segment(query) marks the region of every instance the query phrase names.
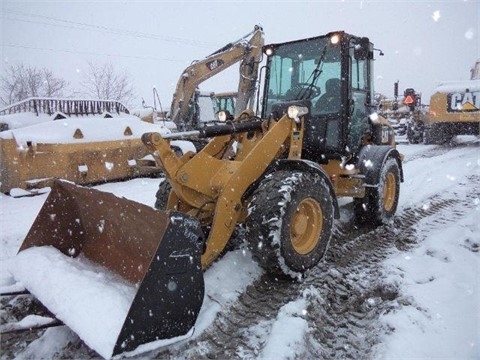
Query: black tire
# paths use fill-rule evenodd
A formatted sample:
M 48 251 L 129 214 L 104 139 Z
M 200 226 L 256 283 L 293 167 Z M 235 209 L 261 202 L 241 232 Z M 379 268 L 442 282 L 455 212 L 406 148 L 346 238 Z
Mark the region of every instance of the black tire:
M 332 232 L 334 214 L 333 203 L 328 186 L 323 178 L 317 174 L 295 171 L 277 171 L 264 179 L 253 194 L 252 199 L 248 207 L 248 216 L 246 220 L 246 234 L 254 259 L 265 269 L 270 273 L 287 275 L 298 279 L 306 271 L 317 265 L 327 250 Z
M 441 144 L 441 140 L 436 130 L 429 128 L 428 128 L 424 130 L 423 137 L 423 144 L 426 145 L 430 145 Z
M 419 121 L 411 120 L 407 125 L 407 138 L 411 144 L 416 144 L 423 143 L 423 139 L 425 126 L 423 122 Z
M 174 152 L 177 157 L 180 157 L 184 155 L 182 149 L 180 147 L 176 146 L 171 146 L 171 148 Z
M 154 206 L 156 209 L 161 210 L 166 210 L 166 208 L 168 201 L 169 195 L 171 190 L 171 186 L 167 179 L 164 179 L 159 185 L 159 187 L 156 194 L 156 200 Z
M 431 136 L 430 129 L 424 129 L 423 138 L 423 144 L 425 145 L 429 145 L 433 144 L 433 140 Z
M 195 148 L 197 153 L 199 152 L 208 144 L 209 140 L 207 139 L 192 139 L 188 140 L 191 141 Z
M 400 171 L 398 161 L 394 158 L 390 157 L 385 162 L 379 173 L 379 178 L 377 179 L 378 187 L 371 186 L 366 187 L 366 193 L 364 198 L 354 198 L 354 211 L 357 222 L 364 224 L 369 223 L 375 225 L 385 224 L 393 220 L 398 204 L 400 189 Z
M 453 137 L 452 135 L 445 126 L 441 126 L 437 124 L 437 126 L 432 126 L 424 130 L 423 143 L 426 145 L 441 145 L 447 143 L 451 141 Z
M 410 144 L 418 144 L 423 142 L 423 129 L 422 131 L 411 129 L 410 127 L 408 128 L 407 129 L 407 138 Z

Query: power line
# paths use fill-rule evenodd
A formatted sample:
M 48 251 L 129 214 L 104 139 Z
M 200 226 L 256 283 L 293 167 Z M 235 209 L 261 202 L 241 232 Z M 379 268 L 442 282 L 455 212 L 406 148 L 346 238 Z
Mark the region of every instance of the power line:
M 100 56 L 115 57 L 119 57 L 140 59 L 145 60 L 164 61 L 184 63 L 186 61 L 178 60 L 179 59 L 163 58 L 149 57 L 133 55 L 111 54 L 105 53 L 101 53 L 64 49 L 45 48 L 39 47 L 27 46 L 15 44 L 0 44 L 0 47 L 4 47 L 19 48 L 35 50 L 49 51 L 70 53 L 90 55 Z
M 4 13 L 13 15 L 30 17 L 44 19 L 50 21 L 59 22 L 64 24 L 53 23 L 9 17 L 2 14 L 2 18 L 13 21 L 16 21 L 32 23 L 36 23 L 49 26 L 53 26 L 81 30 L 86 30 L 116 34 L 116 35 L 129 36 L 137 38 L 143 38 L 184 44 L 192 46 L 204 47 L 219 46 L 216 44 L 189 39 L 153 34 L 103 26 L 66 20 L 53 17 L 34 14 L 29 14 L 18 11 L 4 10 Z

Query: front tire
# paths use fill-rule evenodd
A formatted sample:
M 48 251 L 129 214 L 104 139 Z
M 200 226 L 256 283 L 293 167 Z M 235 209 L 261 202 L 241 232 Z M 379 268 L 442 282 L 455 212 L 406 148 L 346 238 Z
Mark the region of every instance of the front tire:
M 248 216 L 246 222 L 246 234 L 249 241 L 254 259 L 267 271 L 275 274 L 282 273 L 298 279 L 303 273 L 317 265 L 327 250 L 332 232 L 334 212 L 333 203 L 328 186 L 323 178 L 317 174 L 295 171 L 277 171 L 264 179 L 254 193 L 248 208 Z

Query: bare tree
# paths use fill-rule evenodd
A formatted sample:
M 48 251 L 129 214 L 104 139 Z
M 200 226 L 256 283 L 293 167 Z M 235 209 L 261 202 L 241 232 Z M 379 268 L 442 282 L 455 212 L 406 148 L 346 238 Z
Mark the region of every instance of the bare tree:
M 49 97 L 57 97 L 63 95 L 63 91 L 67 86 L 67 82 L 63 79 L 55 77 L 51 71 L 44 68 L 42 72 L 43 77 L 42 78 L 43 83 L 42 88 L 44 96 Z
M 63 91 L 67 88 L 68 84 L 64 79 L 54 76 L 53 72 L 45 68 L 40 69 L 35 67 L 26 66 L 23 64 L 9 66 L 5 70 L 5 74 L 0 77 L 0 100 L 3 105 L 8 105 L 25 99 L 29 97 L 59 97 L 63 96 Z
M 89 62 L 89 68 L 82 84 L 83 87 L 86 91 L 86 95 L 92 97 L 100 99 L 121 101 L 122 103 L 127 104 L 132 101 L 135 96 L 135 92 L 130 77 L 126 72 L 120 73 L 116 71 L 111 63 L 107 63 L 100 65 Z

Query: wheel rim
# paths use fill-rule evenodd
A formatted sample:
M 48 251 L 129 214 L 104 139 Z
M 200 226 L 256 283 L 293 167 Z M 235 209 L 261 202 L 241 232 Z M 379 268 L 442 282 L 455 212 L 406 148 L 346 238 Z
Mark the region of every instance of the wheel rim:
M 396 198 L 396 180 L 395 175 L 391 172 L 389 172 L 386 177 L 383 192 L 384 205 L 384 209 L 388 212 L 392 210 L 394 206 Z
M 311 198 L 306 198 L 299 203 L 292 217 L 290 229 L 290 235 L 292 246 L 297 253 L 304 255 L 312 251 L 316 246 L 319 241 L 321 233 L 323 229 L 323 213 L 320 204 L 315 200 Z

